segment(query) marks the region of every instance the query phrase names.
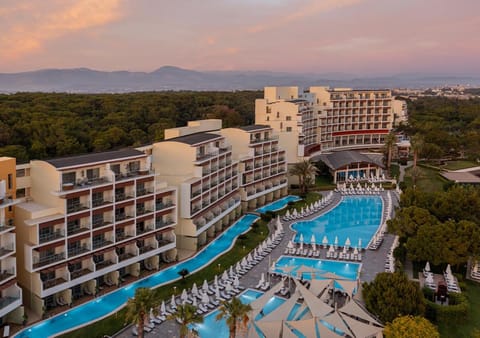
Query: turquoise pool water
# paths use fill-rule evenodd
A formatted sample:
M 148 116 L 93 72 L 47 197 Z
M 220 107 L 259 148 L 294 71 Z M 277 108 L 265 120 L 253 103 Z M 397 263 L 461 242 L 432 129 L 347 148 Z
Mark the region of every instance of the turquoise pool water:
M 259 208 L 255 210 L 260 213 L 265 213 L 268 211 L 275 211 L 280 210 L 286 207 L 289 202 L 294 202 L 300 200 L 301 198 L 297 196 L 291 195 L 285 197 Z
M 319 272 L 314 275 L 330 272 L 349 280 L 357 280 L 361 264 L 352 262 L 346 262 L 327 260 L 322 260 L 302 257 L 280 256 L 275 265 L 276 269 L 274 271 L 281 274 L 286 274 L 282 268 L 289 267 L 293 267 L 289 274 L 293 276 L 298 276 L 298 270 L 302 265 L 308 267 L 313 268 Z M 303 279 L 310 279 L 312 273 L 303 273 Z M 316 278 L 320 279 L 322 278 L 318 277 Z
M 300 221 L 291 225 L 292 229 L 297 232 L 294 240 L 299 243 L 300 235 L 303 234 L 304 242 L 309 244 L 313 233 L 317 244 L 321 244 L 324 236 L 327 236 L 329 244 L 334 244 L 336 235 L 338 238 L 338 245 L 343 246 L 347 238 L 350 239 L 352 247 L 356 247 L 360 238 L 364 249 L 367 246 L 377 229 L 381 225 L 383 202 L 380 196 L 345 196 L 337 206 L 328 212 L 312 220 L 306 221 Z
M 43 338 L 52 336 L 99 319 L 111 313 L 124 305 L 134 294 L 136 289 L 140 287 L 157 287 L 180 278 L 177 272 L 183 269 L 188 269 L 191 273 L 200 269 L 232 246 L 235 239 L 241 234 L 247 231 L 251 225 L 258 217 L 253 215 L 245 215 L 236 222 L 216 239 L 193 257 L 186 260 L 174 266 L 165 269 L 155 274 L 89 302 L 81 305 L 47 320 L 41 322 L 19 333 L 14 337 L 23 338 Z

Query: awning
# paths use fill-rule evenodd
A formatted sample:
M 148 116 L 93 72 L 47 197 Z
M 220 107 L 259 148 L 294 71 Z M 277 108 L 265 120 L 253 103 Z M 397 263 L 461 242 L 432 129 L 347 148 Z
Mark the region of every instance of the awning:
M 350 302 L 346 303 L 343 307 L 339 309 L 339 311 L 348 315 L 349 315 L 360 318 L 368 322 L 378 325 L 382 326 L 382 325 L 359 305 L 358 305 L 354 299 L 353 298 Z
M 383 328 L 367 324 L 364 323 L 356 320 L 346 315 L 341 315 L 344 320 L 350 328 L 356 337 L 369 337 L 377 334 L 383 330 Z

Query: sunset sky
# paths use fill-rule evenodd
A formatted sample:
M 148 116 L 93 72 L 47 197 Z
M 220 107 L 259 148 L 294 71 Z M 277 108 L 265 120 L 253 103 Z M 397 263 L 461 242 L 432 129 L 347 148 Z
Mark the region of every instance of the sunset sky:
M 259 70 L 320 73 L 339 72 L 367 75 L 410 73 L 480 75 L 480 0 L 186 0 L 0 0 L 0 72 L 14 72 L 48 68 L 72 68 L 85 67 L 102 70 L 152 71 L 164 65 L 169 65 L 198 70 Z

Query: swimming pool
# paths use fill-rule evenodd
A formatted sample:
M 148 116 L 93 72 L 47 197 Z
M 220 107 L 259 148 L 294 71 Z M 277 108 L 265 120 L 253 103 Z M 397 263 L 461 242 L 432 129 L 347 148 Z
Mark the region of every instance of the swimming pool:
M 43 321 L 24 330 L 15 336 L 19 338 L 44 338 L 77 328 L 98 320 L 110 314 L 123 306 L 129 298 L 133 297 L 136 289 L 140 287 L 146 287 L 150 288 L 157 287 L 175 280 L 179 279 L 178 270 L 187 269 L 192 273 L 202 268 L 231 247 L 238 236 L 248 230 L 253 222 L 259 217 L 250 214 L 242 217 L 224 232 L 216 239 L 194 256 L 174 266 L 165 269 L 157 273 L 110 293 L 74 308 L 47 320 Z
M 289 202 L 293 202 L 301 200 L 301 198 L 297 196 L 291 195 L 290 195 L 268 204 L 255 210 L 260 213 L 265 213 L 268 211 L 276 211 L 280 210 L 284 208 L 288 205 Z
M 324 214 L 312 220 L 295 222 L 291 227 L 296 232 L 295 241 L 299 243 L 300 235 L 303 233 L 304 243 L 309 243 L 313 233 L 317 244 L 321 244 L 324 236 L 327 236 L 328 243 L 332 245 L 335 244 L 335 237 L 339 237 L 337 245 L 343 246 L 347 238 L 350 239 L 352 247 L 356 247 L 360 238 L 364 249 L 367 246 L 375 232 L 381 224 L 383 204 L 382 198 L 378 196 L 345 196 L 336 207 Z
M 275 265 L 276 269 L 274 271 L 281 274 L 287 274 L 293 276 L 297 276 L 302 265 L 319 271 L 315 273 L 318 279 L 323 279 L 317 275 L 329 272 L 337 275 L 345 279 L 352 280 L 357 280 L 361 265 L 360 263 L 346 262 L 327 260 L 322 260 L 309 258 L 288 256 L 280 256 Z M 311 273 L 307 272 L 302 274 L 304 279 L 310 279 Z M 286 267 L 293 267 L 288 274 L 282 268 Z

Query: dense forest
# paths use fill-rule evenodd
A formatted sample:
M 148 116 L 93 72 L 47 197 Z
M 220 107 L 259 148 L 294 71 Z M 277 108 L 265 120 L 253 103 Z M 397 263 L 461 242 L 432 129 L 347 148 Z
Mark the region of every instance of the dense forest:
M 11 95 L 0 95 L 0 156 L 15 156 L 18 162 L 91 152 L 145 144 L 163 139 L 163 130 L 167 128 L 186 125 L 187 121 L 206 118 L 219 118 L 223 120 L 223 127 L 239 126 L 254 123 L 254 103 L 256 98 L 262 97 L 262 91 L 239 91 L 235 92 L 151 92 L 119 94 L 20 93 Z
M 404 128 L 409 135 L 419 134 L 423 139 L 423 144 L 420 152 L 422 157 L 429 159 L 439 159 L 439 158 L 464 156 L 474 160 L 480 158 L 480 99 L 460 100 L 438 97 L 427 97 L 408 102 L 409 118 L 410 125 Z

